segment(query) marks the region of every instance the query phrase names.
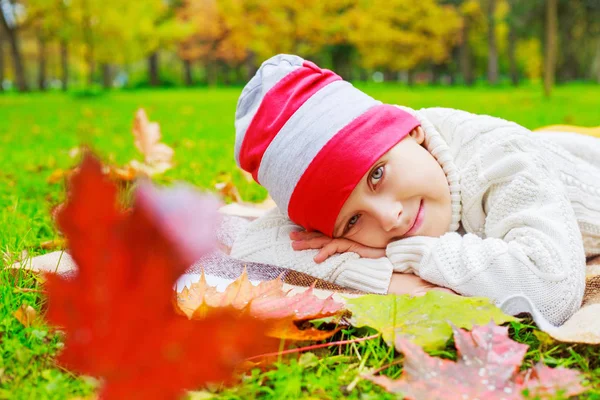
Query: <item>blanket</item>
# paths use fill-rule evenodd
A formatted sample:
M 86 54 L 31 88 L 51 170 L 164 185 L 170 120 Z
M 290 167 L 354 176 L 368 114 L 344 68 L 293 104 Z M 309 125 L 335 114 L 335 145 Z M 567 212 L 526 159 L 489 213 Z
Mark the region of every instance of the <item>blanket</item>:
M 333 296 L 336 301 L 344 302 L 346 298 L 358 296 L 365 293 L 356 290 L 352 290 L 311 276 L 303 273 L 272 265 L 242 261 L 229 256 L 229 250 L 237 234 L 244 229 L 251 219 L 255 218 L 265 211 L 240 208 L 239 205 L 230 205 L 220 209 L 224 216 L 220 228 L 217 232 L 219 248 L 193 264 L 179 280 L 176 285 L 178 291 L 200 279 L 201 273 L 205 273 L 208 283 L 222 289 L 242 274 L 245 268 L 249 279 L 253 283 L 270 280 L 280 277 L 284 283 L 284 289 L 288 289 L 293 294 L 306 290 L 309 286 L 314 285 L 314 294 L 321 298 Z M 540 327 L 558 341 L 594 344 L 600 344 L 600 319 L 596 317 L 600 314 L 600 257 L 588 260 L 585 295 L 581 308 L 560 327 Z M 54 272 L 67 276 L 76 273 L 76 265 L 66 251 L 58 251 L 27 259 L 13 265 L 13 267 L 33 270 Z

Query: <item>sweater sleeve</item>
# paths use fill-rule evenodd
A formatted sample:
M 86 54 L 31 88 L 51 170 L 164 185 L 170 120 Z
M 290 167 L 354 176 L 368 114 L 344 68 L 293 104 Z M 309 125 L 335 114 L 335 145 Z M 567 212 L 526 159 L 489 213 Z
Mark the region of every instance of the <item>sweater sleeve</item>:
M 411 271 L 428 281 L 449 288 L 463 295 L 489 297 L 506 312 L 514 315 L 523 312 L 530 312 L 539 324 L 561 324 L 580 308 L 585 284 L 585 259 L 582 239 L 573 210 L 563 185 L 536 150 L 534 142 L 525 135 L 513 136 L 509 134 L 472 157 L 466 176 L 471 181 L 462 183 L 469 195 L 464 198 L 463 214 L 484 213 L 483 223 L 479 226 L 469 226 L 469 218 L 465 221 L 471 233 L 462 236 L 454 232 L 438 237 L 413 237 L 390 243 L 386 252 L 396 271 Z
M 361 258 L 358 254 L 351 252 L 333 255 L 320 264 L 314 262 L 313 258 L 319 250 L 308 250 L 296 251 L 291 246 L 292 241 L 289 237 L 290 232 L 303 230 L 275 208 L 256 220 L 251 222 L 245 231 L 241 232 L 236 238 L 231 249 L 231 256 L 243 260 L 274 265 L 306 273 L 312 276 L 322 279 L 347 287 L 375 293 L 387 293 L 393 271 L 392 265 L 387 257 L 376 259 Z

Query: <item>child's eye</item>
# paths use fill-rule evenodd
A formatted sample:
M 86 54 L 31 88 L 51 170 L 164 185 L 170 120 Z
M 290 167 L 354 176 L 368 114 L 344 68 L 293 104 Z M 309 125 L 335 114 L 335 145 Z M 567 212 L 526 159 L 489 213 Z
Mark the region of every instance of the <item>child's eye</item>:
M 384 169 L 384 167 L 382 166 L 377 167 L 372 173 L 370 177 L 370 181 L 372 185 L 376 185 L 379 180 L 383 177 Z
M 348 222 L 346 229 L 346 233 L 356 224 L 360 217 L 360 214 L 355 214 L 357 215 L 352 216 Z

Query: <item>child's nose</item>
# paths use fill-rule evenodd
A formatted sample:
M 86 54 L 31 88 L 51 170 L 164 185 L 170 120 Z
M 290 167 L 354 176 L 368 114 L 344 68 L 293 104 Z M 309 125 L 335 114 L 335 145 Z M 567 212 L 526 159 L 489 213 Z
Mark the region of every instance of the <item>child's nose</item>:
M 378 207 L 378 213 L 377 217 L 383 230 L 389 232 L 395 229 L 399 228 L 401 221 L 402 205 L 398 202 L 388 202 L 387 204 L 383 204 Z

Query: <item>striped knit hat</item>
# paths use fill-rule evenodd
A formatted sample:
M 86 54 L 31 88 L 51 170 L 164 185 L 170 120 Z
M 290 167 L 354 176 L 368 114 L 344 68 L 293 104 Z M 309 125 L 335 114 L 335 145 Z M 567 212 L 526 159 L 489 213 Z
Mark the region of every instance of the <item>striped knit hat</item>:
M 357 89 L 337 75 L 295 55 L 280 54 L 265 61 L 243 90 L 238 101 L 235 118 L 236 137 L 235 158 L 238 165 L 251 174 L 256 181 L 267 189 L 280 210 L 294 222 L 310 231 L 319 231 L 332 237 L 336 219 L 342 207 L 359 181 L 378 159 L 420 124 L 413 116 L 395 106 L 383 104 Z

